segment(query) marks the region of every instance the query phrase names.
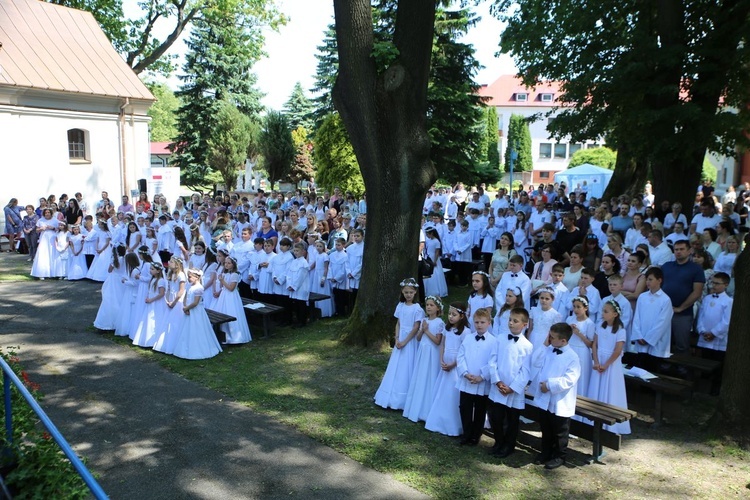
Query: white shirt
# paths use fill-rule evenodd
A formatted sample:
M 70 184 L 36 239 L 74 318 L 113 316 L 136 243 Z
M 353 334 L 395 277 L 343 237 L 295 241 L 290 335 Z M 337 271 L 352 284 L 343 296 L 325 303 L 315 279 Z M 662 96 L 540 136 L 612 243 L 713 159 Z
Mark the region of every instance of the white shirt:
M 647 353 L 655 357 L 666 358 L 670 356 L 671 329 L 671 322 L 673 314 L 673 308 L 671 300 L 662 289 L 655 293 L 647 292 L 643 293 L 638 297 L 633 318 L 631 337 L 631 342 L 636 352 Z M 642 339 L 646 341 L 647 345 L 640 345 L 636 341 Z
M 702 214 L 698 214 L 692 218 L 691 225 L 696 224 L 696 233 L 700 235 L 705 229 L 710 228 L 716 228 L 721 220 L 721 215 L 715 214 L 711 217 L 706 217 Z
M 656 247 L 649 245 L 649 255 L 652 265 L 660 267 L 665 263 L 674 260 L 674 256 L 672 251 L 666 243 L 662 242 Z
M 490 379 L 491 383 L 489 397 L 493 401 L 512 408 L 521 409 L 525 408 L 525 389 L 530 378 L 530 368 L 531 356 L 533 349 L 531 344 L 522 334 L 516 337 L 518 341 L 508 338 L 507 334 L 496 339 L 496 344 L 490 356 Z M 502 382 L 511 388 L 514 392 L 508 395 L 503 395 L 496 386 L 497 382 Z
M 490 369 L 489 365 L 490 357 L 495 348 L 496 339 L 488 332 L 483 335 L 484 340 L 476 340 L 477 335 L 468 335 L 462 343 L 459 349 L 457 357 L 457 365 L 456 369 L 459 377 L 456 387 L 461 391 L 471 394 L 482 395 L 488 395 L 490 387 Z M 483 381 L 477 384 L 472 384 L 469 380 L 465 378 L 465 374 L 477 375 L 481 376 Z
M 577 390 L 577 383 L 581 372 L 580 361 L 577 353 L 567 345 L 558 349 L 563 352 L 557 355 L 554 351 L 555 347 L 549 346 L 533 351 L 531 362 L 532 380 L 529 391 L 534 397 L 533 404 L 543 410 L 549 411 L 560 417 L 572 417 L 575 413 Z M 545 382 L 549 390 L 545 393 L 541 392 L 540 383 Z
M 699 347 L 712 349 L 722 351 L 726 351 L 727 345 L 729 324 L 733 303 L 733 299 L 728 296 L 724 291 L 720 294 L 708 294 L 702 301 L 698 316 L 697 326 L 696 328 L 699 334 L 698 345 Z M 705 340 L 703 334 L 705 333 L 711 333 L 716 337 L 711 341 Z
M 530 278 L 524 272 L 514 273 L 510 271 L 504 272 L 496 289 L 495 296 L 495 302 L 496 310 L 500 310 L 505 302 L 505 296 L 508 289 L 517 287 L 521 289 L 523 299 L 525 304 L 528 304 L 530 299 L 532 287 Z

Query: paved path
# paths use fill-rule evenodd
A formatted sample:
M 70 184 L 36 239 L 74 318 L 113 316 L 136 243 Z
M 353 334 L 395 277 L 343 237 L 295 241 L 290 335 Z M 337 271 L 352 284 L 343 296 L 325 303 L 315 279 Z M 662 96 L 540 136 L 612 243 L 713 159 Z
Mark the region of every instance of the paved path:
M 90 326 L 99 306 L 99 285 L 94 283 L 49 280 L 29 282 L 0 282 L 0 346 L 20 346 L 19 355 L 32 380 L 41 384 L 44 408 L 77 452 L 87 458 L 89 467 L 112 498 L 192 498 L 209 499 L 248 498 L 415 498 L 423 495 L 384 474 L 373 471 L 291 429 L 166 370 L 125 346 L 120 346 L 93 332 Z M 6 259 L 20 259 L 26 256 L 0 255 L 0 274 Z

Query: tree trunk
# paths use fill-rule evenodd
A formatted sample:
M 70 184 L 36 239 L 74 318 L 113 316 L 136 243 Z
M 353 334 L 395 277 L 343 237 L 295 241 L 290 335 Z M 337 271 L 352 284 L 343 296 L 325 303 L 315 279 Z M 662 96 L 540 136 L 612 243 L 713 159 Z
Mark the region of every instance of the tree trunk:
M 408 277 L 416 277 L 421 204 L 425 194 L 436 178 L 436 171 L 429 158 L 430 142 L 426 127 L 426 96 L 434 26 L 435 0 L 399 0 L 393 42 L 398 51 L 398 58 L 386 69 L 379 73 L 373 55 L 374 42 L 370 0 L 334 0 L 339 57 L 339 74 L 333 90 L 334 103 L 349 134 L 362 174 L 368 196 L 368 219 L 363 261 L 362 278 L 354 311 L 341 337 L 347 344 L 372 345 L 384 342 L 393 330 L 393 312 L 399 297 L 399 282 Z
M 624 140 L 623 143 L 617 150 L 617 158 L 614 172 L 607 187 L 603 196 L 605 201 L 623 194 L 631 196 L 641 196 L 647 179 L 648 167 L 648 163 L 645 159 L 637 157 L 631 154 L 630 149 Z
M 750 387 L 747 382 L 750 378 L 750 365 L 747 361 L 747 354 L 750 350 L 750 335 L 748 335 L 747 326 L 750 321 L 750 250 L 746 247 L 738 257 L 734 268 L 735 280 L 735 293 L 729 330 L 728 344 L 724 366 L 722 384 L 718 408 L 708 428 L 715 434 L 733 439 L 744 448 L 750 448 Z

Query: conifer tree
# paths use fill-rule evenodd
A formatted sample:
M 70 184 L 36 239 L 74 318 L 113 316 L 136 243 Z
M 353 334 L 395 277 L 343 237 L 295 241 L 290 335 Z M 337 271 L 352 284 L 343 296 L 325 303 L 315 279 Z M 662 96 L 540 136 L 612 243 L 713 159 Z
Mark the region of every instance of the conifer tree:
M 311 100 L 306 96 L 304 91 L 300 82 L 296 82 L 290 97 L 284 105 L 284 113 L 286 114 L 292 129 L 295 130 L 299 127 L 302 127 L 308 131 L 312 129 L 312 115 L 314 106 Z

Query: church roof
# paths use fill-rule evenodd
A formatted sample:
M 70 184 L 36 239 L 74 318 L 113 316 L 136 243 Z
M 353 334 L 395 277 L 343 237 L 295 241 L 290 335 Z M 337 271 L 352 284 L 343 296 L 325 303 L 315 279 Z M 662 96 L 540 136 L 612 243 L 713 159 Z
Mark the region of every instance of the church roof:
M 91 13 L 64 7 L 38 0 L 0 0 L 0 87 L 5 86 L 50 90 L 100 96 L 140 99 L 153 101 L 154 97 L 114 48 Z

